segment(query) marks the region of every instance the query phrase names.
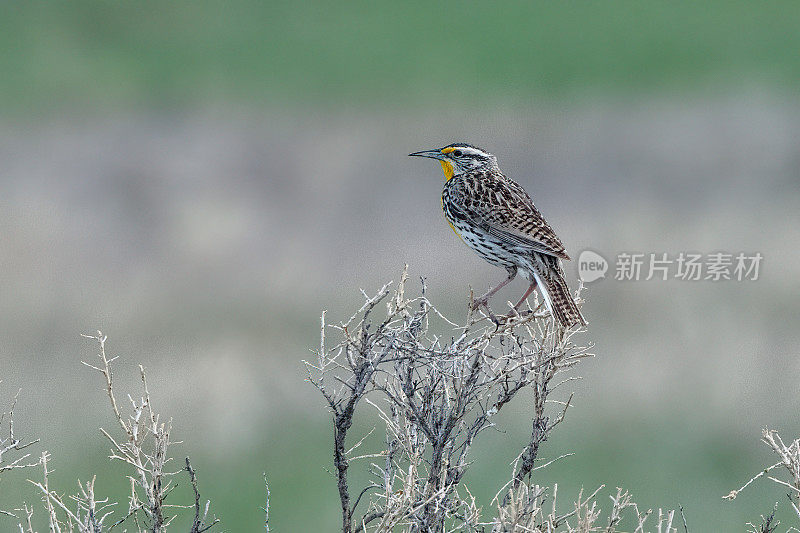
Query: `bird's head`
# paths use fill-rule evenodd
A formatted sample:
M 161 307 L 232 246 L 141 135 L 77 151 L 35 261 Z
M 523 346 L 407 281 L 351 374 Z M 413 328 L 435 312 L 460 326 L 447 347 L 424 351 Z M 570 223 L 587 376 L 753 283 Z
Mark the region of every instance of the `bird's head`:
M 443 169 L 447 181 L 454 176 L 467 172 L 472 172 L 497 167 L 497 160 L 495 156 L 477 147 L 464 143 L 453 143 L 439 149 L 427 150 L 409 154 L 410 156 L 425 157 L 439 160 Z

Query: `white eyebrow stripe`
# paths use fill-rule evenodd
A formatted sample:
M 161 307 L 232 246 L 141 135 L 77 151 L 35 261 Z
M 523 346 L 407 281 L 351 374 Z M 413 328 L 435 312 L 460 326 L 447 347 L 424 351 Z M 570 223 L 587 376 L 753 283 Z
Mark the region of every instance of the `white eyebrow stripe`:
M 491 155 L 479 149 L 470 147 L 454 146 L 455 150 L 459 150 L 464 154 L 469 154 L 476 155 L 487 158 Z

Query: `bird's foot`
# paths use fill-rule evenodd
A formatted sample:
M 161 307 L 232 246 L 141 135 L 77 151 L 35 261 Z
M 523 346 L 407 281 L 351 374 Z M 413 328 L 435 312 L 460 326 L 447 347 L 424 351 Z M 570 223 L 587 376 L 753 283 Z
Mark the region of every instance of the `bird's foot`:
M 489 297 L 485 296 L 476 299 L 472 299 L 470 303 L 470 312 L 475 312 L 481 309 L 485 312 L 486 316 L 497 326 L 499 327 L 502 323 L 506 317 L 501 316 L 499 317 L 494 314 L 488 304 Z
M 479 298 L 473 299 L 470 305 L 470 310 L 475 311 L 482 307 L 489 311 L 488 302 L 488 298 L 485 296 Z
M 509 302 L 509 311 L 506 315 L 502 315 L 498 317 L 501 323 L 505 323 L 510 322 L 516 319 L 523 320 L 536 315 L 541 308 L 541 304 L 533 309 L 527 306 L 524 308 L 520 308 L 516 306 L 511 306 Z
M 511 307 L 509 317 L 515 316 L 520 317 L 526 317 L 538 313 L 542 309 L 545 304 L 544 301 L 539 302 L 533 309 L 528 305 L 522 308 L 523 303 L 527 303 L 527 299 L 521 301 L 515 306 Z

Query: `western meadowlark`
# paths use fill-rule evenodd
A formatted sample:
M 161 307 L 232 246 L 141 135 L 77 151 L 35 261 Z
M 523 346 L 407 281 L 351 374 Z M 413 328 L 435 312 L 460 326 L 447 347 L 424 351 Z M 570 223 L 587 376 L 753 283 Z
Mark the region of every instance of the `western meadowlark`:
M 467 143 L 453 143 L 442 148 L 417 152 L 408 155 L 436 159 L 440 161 L 446 179 L 441 199 L 442 209 L 451 227 L 462 240 L 488 262 L 507 269 L 508 277 L 475 301 L 473 307 L 483 306 L 488 310 L 488 300 L 499 290 L 513 280 L 519 269 L 531 284 L 513 310 L 517 311 L 537 286 L 550 312 L 564 328 L 586 323 L 567 286 L 560 260 L 569 258 L 561 241 L 543 217 L 523 188 L 500 171 L 496 156 Z

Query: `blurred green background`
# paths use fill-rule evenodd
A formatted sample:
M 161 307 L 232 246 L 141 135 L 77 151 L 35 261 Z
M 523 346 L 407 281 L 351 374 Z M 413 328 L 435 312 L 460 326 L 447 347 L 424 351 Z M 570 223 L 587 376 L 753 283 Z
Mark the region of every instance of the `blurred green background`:
M 317 343 L 319 312 L 343 320 L 360 304 L 359 287 L 372 292 L 410 263 L 412 276 L 426 276 L 432 301 L 458 321 L 471 286 L 481 290 L 503 277 L 455 239 L 439 213 L 440 170 L 404 154 L 464 140 L 498 154 L 502 168 L 526 187 L 574 256 L 588 247 L 612 261 L 618 252 L 761 252 L 765 258 L 758 282 L 598 281 L 588 289 L 586 311 L 598 357 L 581 366 L 574 409 L 542 454 L 576 453 L 541 473 L 541 483 L 560 482 L 559 499 L 568 506 L 580 488 L 625 486 L 644 507 L 684 507 L 691 531 L 740 531 L 779 501 L 784 526 L 793 524 L 783 492 L 764 481 L 729 503 L 720 498 L 774 460 L 758 440 L 762 426 L 779 429 L 788 440 L 798 435 L 800 288 L 800 158 L 800 13 L 795 2 L 483 2 L 225 3 L 193 1 L 119 3 L 78 1 L 66 3 L 5 3 L 0 18 L 0 397 L 7 404 L 20 386 L 17 431 L 43 439 L 36 449 L 52 452 L 53 482 L 66 492 L 97 472 L 97 489 L 123 499 L 126 483 L 96 428 L 113 426 L 99 379 L 78 362 L 93 357 L 95 347 L 77 335 L 100 328 L 109 335 L 121 392 L 136 393 L 136 363 L 147 366 L 154 402 L 174 421 L 175 455 L 191 455 L 202 489 L 227 531 L 257 531 L 262 521 L 262 471 L 267 473 L 272 493 L 271 523 L 274 531 L 335 531 L 339 520 L 331 462 L 331 428 L 321 400 L 304 380 L 301 361 Z M 467 482 L 487 510 L 528 430 L 524 405 L 519 405 L 477 449 Z M 29 471 L 5 476 L 0 483 L 0 509 L 38 500 L 24 479 L 39 475 Z M 16 521 L 0 515 L 0 531 L 14 531 Z M 365 408 L 360 432 L 368 431 L 375 420 Z M 502 297 L 513 299 L 525 283 L 518 281 Z M 184 481 L 174 499 L 187 495 Z

